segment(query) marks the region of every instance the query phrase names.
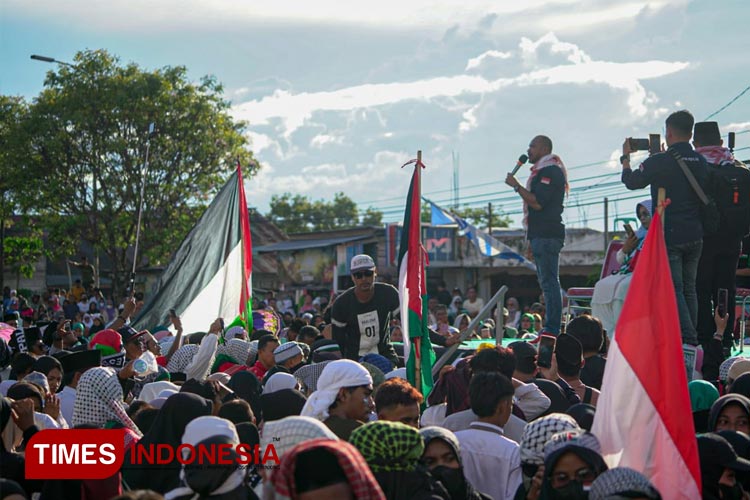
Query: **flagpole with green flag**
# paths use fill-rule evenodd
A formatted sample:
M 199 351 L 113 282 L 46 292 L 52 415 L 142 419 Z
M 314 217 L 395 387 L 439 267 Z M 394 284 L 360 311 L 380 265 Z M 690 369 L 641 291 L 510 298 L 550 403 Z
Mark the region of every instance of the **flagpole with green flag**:
M 432 366 L 435 360 L 435 355 L 429 338 L 426 290 L 426 276 L 425 269 L 426 253 L 421 242 L 421 169 L 425 168 L 421 158 L 421 151 L 417 151 L 417 158 L 406 163 L 401 167 L 414 163 L 414 171 L 408 193 L 399 247 L 399 289 L 402 330 L 404 334 L 404 354 L 408 380 L 426 399 L 433 387 Z

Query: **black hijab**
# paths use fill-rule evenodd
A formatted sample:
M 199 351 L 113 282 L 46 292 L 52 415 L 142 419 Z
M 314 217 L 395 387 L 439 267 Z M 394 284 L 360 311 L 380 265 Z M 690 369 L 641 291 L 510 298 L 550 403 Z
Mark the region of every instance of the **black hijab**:
M 145 447 L 158 444 L 169 444 L 174 451 L 182 443 L 182 439 L 186 426 L 197 417 L 211 415 L 213 407 L 210 401 L 200 396 L 190 393 L 178 393 L 169 397 L 164 404 L 150 429 L 144 436 L 126 456 L 122 470 L 123 478 L 131 489 L 151 489 L 163 494 L 179 486 L 179 479 L 180 465 L 176 458 L 168 464 L 130 465 L 130 454 L 135 453 L 138 447 Z
M 260 400 L 264 422 L 278 420 L 290 416 L 299 416 L 307 400 L 305 396 L 300 391 L 293 389 L 284 389 L 271 393 L 262 395 Z
M 729 393 L 716 400 L 711 407 L 708 422 L 708 430 L 711 432 L 715 431 L 718 419 L 721 413 L 725 407 L 731 404 L 734 404 L 744 409 L 745 413 L 750 417 L 750 399 L 740 394 Z
M 730 393 L 740 394 L 750 399 L 750 373 L 745 373 L 740 376 L 734 380 L 731 386 Z
M 262 421 L 262 415 L 261 394 L 262 390 L 260 382 L 253 373 L 246 371 L 240 371 L 233 375 L 227 385 L 237 396 L 249 403 L 258 422 Z

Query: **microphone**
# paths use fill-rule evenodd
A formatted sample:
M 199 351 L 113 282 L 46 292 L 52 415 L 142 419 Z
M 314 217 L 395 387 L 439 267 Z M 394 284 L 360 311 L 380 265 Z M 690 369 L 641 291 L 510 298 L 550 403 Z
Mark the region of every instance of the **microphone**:
M 523 165 L 528 161 L 528 157 L 526 154 L 522 154 L 518 159 L 516 164 L 513 169 L 511 173 L 511 175 L 515 176 L 515 175 L 522 165 Z

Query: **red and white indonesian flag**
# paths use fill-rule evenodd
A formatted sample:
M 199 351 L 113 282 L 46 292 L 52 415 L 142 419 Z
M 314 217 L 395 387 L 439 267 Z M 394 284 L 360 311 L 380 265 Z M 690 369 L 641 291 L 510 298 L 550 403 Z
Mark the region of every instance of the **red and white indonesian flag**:
M 252 251 L 249 219 L 240 165 L 235 171 L 182 243 L 158 281 L 146 304 L 135 322 L 138 328 L 147 328 L 166 323 L 169 309 L 174 308 L 181 319 L 185 332 L 206 331 L 213 320 L 221 316 L 228 322 L 238 316 L 250 312 L 252 260 Z
M 654 483 L 665 499 L 701 499 L 701 479 L 696 437 L 693 423 L 675 294 L 672 282 L 660 215 L 655 214 L 633 275 L 629 290 L 617 325 L 615 337 L 610 347 L 592 431 L 600 440 L 604 457 L 610 467 L 622 466 L 641 471 Z

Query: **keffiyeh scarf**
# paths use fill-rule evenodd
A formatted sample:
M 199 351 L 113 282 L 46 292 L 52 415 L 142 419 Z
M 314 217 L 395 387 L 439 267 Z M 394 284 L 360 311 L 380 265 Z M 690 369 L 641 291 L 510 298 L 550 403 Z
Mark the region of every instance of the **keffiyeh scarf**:
M 403 471 L 410 472 L 415 469 L 424 450 L 424 443 L 418 430 L 399 422 L 381 421 L 376 421 L 364 425 L 358 428 L 351 434 L 350 442 L 362 455 L 372 471 L 376 473 L 383 472 Z
M 580 428 L 574 418 L 566 414 L 558 413 L 555 413 L 539 418 L 527 424 L 524 429 L 520 444 L 520 456 L 522 464 L 541 465 L 544 463 L 544 446 L 552 436 L 562 431 L 575 430 L 581 429 Z
M 77 387 L 76 396 L 74 405 L 72 423 L 74 427 L 81 424 L 92 424 L 104 429 L 109 421 L 116 421 L 139 436 L 143 435 L 127 414 L 123 400 L 122 388 L 118 380 L 117 374 L 112 368 L 98 367 L 87 370 L 81 377 Z
M 696 148 L 695 151 L 703 156 L 707 162 L 714 165 L 731 164 L 735 164 L 735 158 L 732 152 L 727 148 L 720 146 L 705 146 Z

